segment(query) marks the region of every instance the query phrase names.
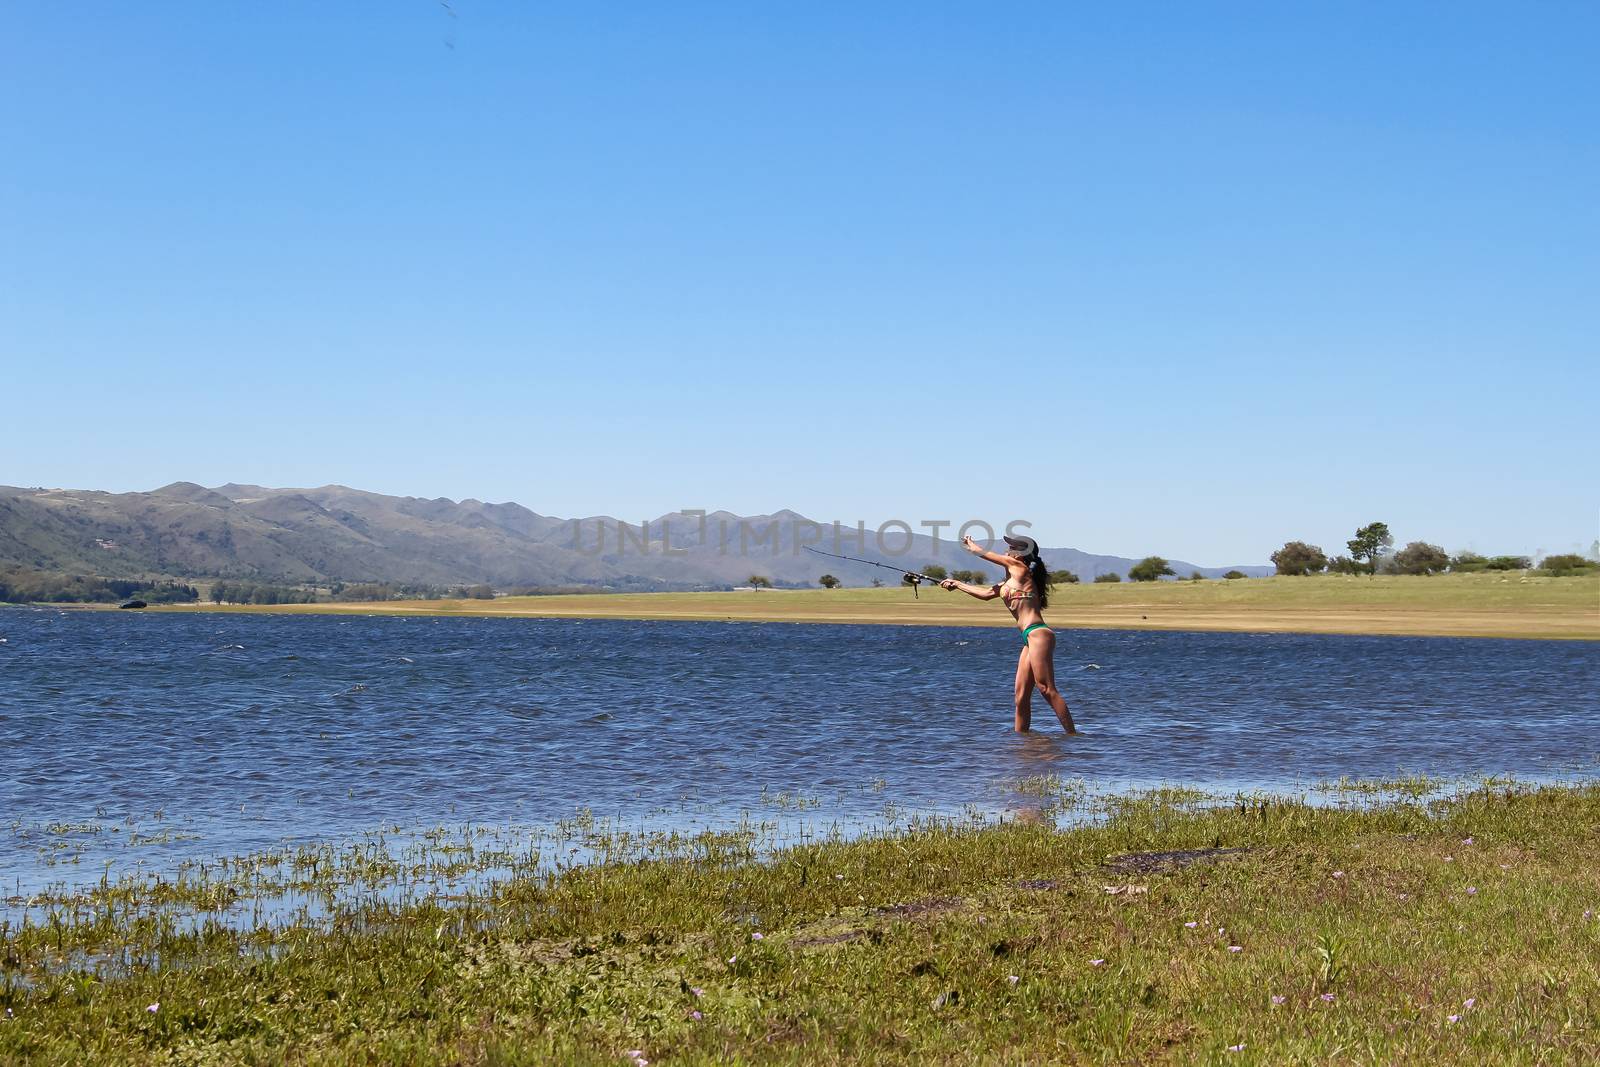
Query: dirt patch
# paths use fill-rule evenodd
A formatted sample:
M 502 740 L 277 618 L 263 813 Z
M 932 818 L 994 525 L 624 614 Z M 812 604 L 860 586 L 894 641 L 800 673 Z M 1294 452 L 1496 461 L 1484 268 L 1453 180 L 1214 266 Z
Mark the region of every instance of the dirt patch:
M 964 903 L 960 898 L 932 898 L 912 903 L 883 906 L 875 909 L 876 914 L 898 918 L 915 918 L 958 908 Z
M 798 947 L 817 947 L 841 944 L 867 937 L 868 931 L 860 929 L 853 929 L 839 933 L 830 935 L 810 937 L 795 937 L 790 943 Z
M 1102 866 L 1106 869 L 1120 874 L 1135 873 L 1144 874 L 1168 872 L 1181 869 L 1192 865 L 1248 852 L 1248 848 L 1204 848 L 1194 849 L 1130 853 L 1110 858 Z
M 808 948 L 836 945 L 866 939 L 876 942 L 883 940 L 884 933 L 879 924 L 885 919 L 915 920 L 927 918 L 963 907 L 966 901 L 959 897 L 940 897 L 900 904 L 888 905 L 855 911 L 852 917 L 841 916 L 829 921 L 815 923 L 797 932 L 790 942 L 794 946 Z

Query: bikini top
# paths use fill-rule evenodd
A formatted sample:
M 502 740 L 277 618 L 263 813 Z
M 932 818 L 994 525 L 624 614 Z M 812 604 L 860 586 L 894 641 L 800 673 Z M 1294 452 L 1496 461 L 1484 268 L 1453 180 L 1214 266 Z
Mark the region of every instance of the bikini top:
M 1036 600 L 1036 592 L 1029 590 L 1024 590 L 1018 586 L 1014 586 L 1009 578 L 1001 586 L 1001 596 L 1004 603 L 1009 607 L 1023 600 Z

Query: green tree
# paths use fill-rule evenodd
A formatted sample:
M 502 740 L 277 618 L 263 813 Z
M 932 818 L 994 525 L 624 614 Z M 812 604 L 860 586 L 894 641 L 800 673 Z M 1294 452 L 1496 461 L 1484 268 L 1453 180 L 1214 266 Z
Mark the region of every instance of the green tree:
M 1443 572 L 1450 564 L 1450 557 L 1441 547 L 1423 542 L 1411 542 L 1393 557 L 1397 568 L 1401 574 L 1424 575 Z
M 943 566 L 936 564 L 929 564 L 924 567 L 922 573 L 928 577 L 937 581 L 944 580 L 947 576 L 947 571 Z
M 1121 575 L 1116 572 L 1108 572 L 1096 576 L 1093 580 L 1094 584 L 1109 583 L 1119 583 L 1123 580 Z
M 771 579 L 765 576 L 752 574 L 747 580 L 747 583 L 757 591 L 763 588 L 772 588 L 772 583 Z
M 1154 581 L 1163 576 L 1171 576 L 1175 574 L 1166 559 L 1156 556 L 1145 558 L 1130 568 L 1128 575 L 1131 580 L 1138 582 Z
M 824 574 L 818 580 L 819 584 L 826 589 L 833 589 L 839 587 L 842 583 L 838 578 L 830 574 Z
M 1302 576 L 1321 572 L 1329 565 L 1322 548 L 1299 541 L 1291 541 L 1286 543 L 1270 557 L 1280 575 Z
M 1080 580 L 1079 576 L 1072 571 L 1065 568 L 1047 568 L 1052 583 L 1074 584 L 1078 584 Z
M 1206 576 L 1198 571 L 1193 571 L 1187 580 L 1194 582 L 1206 580 Z
M 1352 558 L 1358 562 L 1364 562 L 1365 573 L 1376 574 L 1379 557 L 1393 545 L 1394 539 L 1386 524 L 1382 522 L 1374 522 L 1358 529 L 1354 538 L 1347 542 L 1347 547 Z
M 1245 579 L 1247 576 L 1243 573 L 1237 570 L 1230 570 L 1223 575 L 1224 580 L 1232 580 Z

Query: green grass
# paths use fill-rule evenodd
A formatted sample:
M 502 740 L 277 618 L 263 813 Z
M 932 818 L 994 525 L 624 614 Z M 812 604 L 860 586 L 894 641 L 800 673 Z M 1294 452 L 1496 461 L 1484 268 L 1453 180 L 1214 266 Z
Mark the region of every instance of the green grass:
M 147 876 L 41 902 L 0 936 L 1 996 L 14 1015 L 0 1025 L 0 1063 L 624 1063 L 633 1049 L 654 1063 L 936 1063 L 1187 1062 L 1590 1063 L 1600 1056 L 1600 873 L 1588 860 L 1600 842 L 1600 787 L 1485 785 L 1422 801 L 1419 779 L 1381 785 L 1382 801 L 1345 782 L 1338 808 L 1264 797 L 1219 801 L 1188 790 L 1084 800 L 1079 784 L 1036 778 L 1022 792 L 1039 800 L 1034 816 L 995 826 L 919 823 L 882 836 L 766 850 L 760 828 L 690 838 L 623 835 L 583 817 L 559 828 L 532 853 L 489 830 L 435 832 L 399 849 L 382 837 L 345 848 L 312 847 L 206 867 L 180 883 Z M 300 916 L 255 924 L 212 908 L 288 888 L 333 902 L 332 917 Z M 457 899 L 384 899 L 371 885 L 424 887 L 442 865 L 511 873 Z M 1172 849 L 1229 849 L 1183 867 L 1117 857 Z M 553 870 L 573 847 L 596 861 Z M 1086 824 L 1057 830 L 1058 815 Z
M 1409 576 L 1272 578 L 1224 581 L 1057 585 L 1045 614 L 1052 627 L 1336 633 L 1581 639 L 1600 640 L 1600 576 L 1557 578 L 1515 574 L 1483 573 L 1416 577 Z M 917 598 L 906 588 L 863 589 L 565 595 L 477 600 L 405 601 L 223 608 L 208 606 L 159 609 L 302 613 L 371 613 L 547 617 L 1014 626 L 1004 608 L 960 594 L 925 588 Z

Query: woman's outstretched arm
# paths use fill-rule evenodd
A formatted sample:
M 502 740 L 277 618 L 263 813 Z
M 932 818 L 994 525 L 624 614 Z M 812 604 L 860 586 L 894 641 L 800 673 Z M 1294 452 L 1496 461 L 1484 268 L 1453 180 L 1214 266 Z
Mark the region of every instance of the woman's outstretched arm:
M 945 579 L 939 583 L 945 590 L 958 590 L 981 600 L 991 600 L 1001 595 L 999 584 L 985 588 L 976 586 L 953 579 Z
M 1027 570 L 1027 566 L 1014 557 L 985 550 L 969 535 L 962 538 L 962 546 L 968 551 L 989 562 L 1006 568 L 1009 574 L 1015 569 Z

